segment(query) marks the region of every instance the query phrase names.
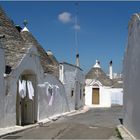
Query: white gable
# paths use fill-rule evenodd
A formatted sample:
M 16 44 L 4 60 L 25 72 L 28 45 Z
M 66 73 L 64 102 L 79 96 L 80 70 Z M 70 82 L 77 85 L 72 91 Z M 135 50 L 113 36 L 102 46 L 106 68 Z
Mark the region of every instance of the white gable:
M 98 87 L 102 86 L 101 82 L 97 80 L 93 79 L 94 80 L 87 81 L 89 82 L 85 84 L 88 86 L 98 86 Z

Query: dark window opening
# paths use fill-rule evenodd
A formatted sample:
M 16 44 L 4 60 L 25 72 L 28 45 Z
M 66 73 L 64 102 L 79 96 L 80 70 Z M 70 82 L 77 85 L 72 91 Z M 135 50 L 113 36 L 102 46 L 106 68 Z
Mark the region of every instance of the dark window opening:
M 5 70 L 5 74 L 10 74 L 12 70 L 11 67 L 12 66 L 7 65 L 6 64 Z
M 71 96 L 72 98 L 74 94 L 74 90 L 72 90 L 71 92 Z
M 18 25 L 15 26 L 19 33 L 20 31 L 21 33 L 22 28 Z
M 82 90 L 80 88 L 80 101 L 82 98 Z

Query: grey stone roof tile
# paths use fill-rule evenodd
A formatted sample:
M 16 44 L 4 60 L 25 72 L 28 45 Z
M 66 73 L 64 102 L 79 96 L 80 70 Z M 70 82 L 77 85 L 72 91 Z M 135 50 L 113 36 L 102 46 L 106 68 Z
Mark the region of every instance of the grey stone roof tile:
M 5 38 L 1 38 L 0 41 L 1 44 L 0 44 L 5 50 L 5 62 L 8 67 L 11 67 L 11 70 L 15 68 L 20 62 L 24 56 L 27 52 L 28 49 L 33 45 L 36 47 L 39 53 L 40 57 L 41 64 L 43 68 L 44 72 L 56 75 L 57 77 L 59 73 L 59 64 L 55 57 L 56 56 L 51 56 L 47 55 L 46 51 L 45 51 L 34 37 L 30 32 L 23 32 L 19 33 L 12 21 L 9 19 L 1 7 L 0 8 L 0 36 L 5 36 Z
M 23 50 L 24 43 L 22 38 L 12 22 L 6 15 L 2 8 L 0 6 L 0 33 L 1 37 L 3 34 L 5 37 L 6 38 L 1 38 L 0 41 L 1 45 L 5 50 L 5 60 L 6 65 L 10 66 L 12 70 L 13 69 L 20 63 L 20 62 L 25 52 L 26 52 L 28 48 L 27 48 Z
M 86 74 L 86 79 L 95 79 L 99 81 L 105 86 L 112 86 L 113 82 L 110 78 L 109 80 L 109 78 L 101 68 L 93 68 L 95 67 L 91 68 L 89 72 Z
M 21 31 L 21 33 L 20 33 L 22 37 L 25 42 L 26 43 L 30 43 L 35 47 L 36 47 L 39 53 L 40 57 L 41 64 L 43 68 L 44 72 L 48 73 L 53 74 L 56 76 L 60 75 L 59 74 L 59 64 L 54 55 L 48 55 L 44 49 L 43 48 L 38 42 L 32 34 L 31 32 L 25 31 Z

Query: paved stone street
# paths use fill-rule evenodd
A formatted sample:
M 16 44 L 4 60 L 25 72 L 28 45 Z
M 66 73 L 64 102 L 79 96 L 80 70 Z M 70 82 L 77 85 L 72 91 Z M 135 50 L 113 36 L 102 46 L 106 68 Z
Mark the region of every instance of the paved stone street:
M 64 117 L 62 117 L 57 120 L 53 121 L 53 122 L 42 125 L 39 127 L 31 129 L 26 130 L 22 132 L 16 134 L 5 136 L 4 139 L 118 139 L 116 135 L 116 129 L 115 129 L 118 124 L 120 124 L 119 119 L 120 118 L 122 118 L 122 107 L 113 107 L 110 109 L 103 108 L 101 109 L 94 109 L 92 108 L 88 111 L 84 113 L 76 114 L 77 115 L 72 114 Z

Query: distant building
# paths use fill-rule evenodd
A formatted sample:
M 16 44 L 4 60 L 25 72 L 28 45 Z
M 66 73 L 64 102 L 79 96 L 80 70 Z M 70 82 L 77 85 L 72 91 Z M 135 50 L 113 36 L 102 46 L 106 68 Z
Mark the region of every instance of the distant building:
M 86 75 L 85 79 L 86 83 L 85 92 L 85 104 L 89 106 L 98 107 L 111 107 L 111 105 L 122 105 L 123 96 L 122 83 L 122 79 L 120 79 L 120 81 L 117 79 L 113 79 L 112 62 L 109 68 L 110 72 L 109 76 L 103 71 L 98 60 L 97 59 L 95 64 Z
M 61 63 L 60 64 L 60 80 L 64 85 L 66 93 L 67 99 L 68 99 L 69 109 L 72 110 L 78 109 L 84 106 L 85 102 L 84 90 L 85 88 L 85 77 L 82 69 L 78 66 L 73 65 L 65 62 Z
M 123 69 L 124 81 L 124 125 L 127 129 L 136 139 L 140 139 L 140 123 L 139 125 L 140 119 L 140 106 L 139 108 L 140 102 L 140 61 L 140 14 L 134 14 L 131 18 L 129 23 L 128 30 L 128 38 L 127 47 L 125 52 Z

